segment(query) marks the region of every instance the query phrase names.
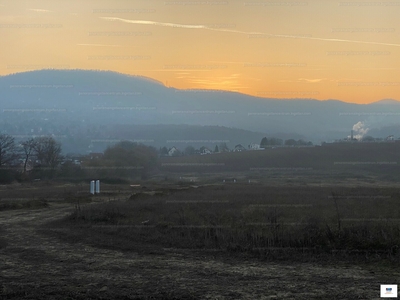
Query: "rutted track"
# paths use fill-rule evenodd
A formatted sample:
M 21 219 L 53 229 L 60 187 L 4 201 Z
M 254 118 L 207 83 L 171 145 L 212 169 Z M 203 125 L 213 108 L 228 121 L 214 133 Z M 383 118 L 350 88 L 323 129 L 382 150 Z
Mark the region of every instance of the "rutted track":
M 177 251 L 168 250 L 163 254 L 140 254 L 132 252 L 123 252 L 92 247 L 81 243 L 66 243 L 39 230 L 42 225 L 67 215 L 71 210 L 71 205 L 52 203 L 49 208 L 37 210 L 17 210 L 0 212 L 0 237 L 6 240 L 7 247 L 0 249 L 0 299 L 112 299 L 116 298 L 133 299 L 379 299 L 379 284 L 387 284 L 398 283 L 399 274 L 375 274 L 356 266 L 339 266 L 325 267 L 309 263 L 301 263 L 285 264 L 228 258 L 213 257 L 209 255 L 203 256 L 194 252 L 181 250 Z

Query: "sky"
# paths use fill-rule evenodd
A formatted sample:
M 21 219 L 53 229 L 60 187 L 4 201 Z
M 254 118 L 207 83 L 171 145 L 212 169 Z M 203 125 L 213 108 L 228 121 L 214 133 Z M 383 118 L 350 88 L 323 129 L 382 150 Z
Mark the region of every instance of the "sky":
M 365 104 L 384 99 L 400 99 L 400 31 L 398 17 L 400 13 L 400 1 L 309 1 L 296 0 L 288 1 L 226 1 L 96 0 L 0 0 L 0 75 L 39 69 L 77 69 L 110 70 L 133 75 L 141 75 L 155 79 L 167 86 L 182 89 L 213 89 L 233 91 L 268 98 L 312 98 L 321 100 L 336 99 L 347 102 Z

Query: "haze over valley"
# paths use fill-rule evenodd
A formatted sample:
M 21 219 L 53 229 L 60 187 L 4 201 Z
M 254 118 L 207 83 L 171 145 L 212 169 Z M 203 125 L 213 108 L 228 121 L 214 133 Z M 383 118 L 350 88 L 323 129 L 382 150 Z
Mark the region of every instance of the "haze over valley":
M 0 88 L 2 92 L 0 105 L 1 113 L 1 124 L 4 132 L 20 138 L 32 135 L 53 135 L 63 143 L 67 151 L 85 153 L 93 151 L 101 151 L 114 142 L 127 139 L 157 147 L 168 146 L 184 147 L 191 143 L 195 146 L 211 146 L 225 141 L 230 147 L 240 144 L 260 143 L 263 136 L 285 139 L 302 139 L 318 144 L 348 137 L 354 128 L 354 135 L 361 139 L 365 135 L 384 138 L 390 135 L 400 137 L 400 102 L 393 100 L 382 100 L 369 104 L 354 104 L 333 100 L 320 101 L 313 99 L 279 99 L 255 97 L 235 92 L 211 90 L 181 90 L 165 86 L 161 83 L 149 78 L 125 75 L 113 72 L 74 70 L 41 70 L 21 73 L 0 77 Z

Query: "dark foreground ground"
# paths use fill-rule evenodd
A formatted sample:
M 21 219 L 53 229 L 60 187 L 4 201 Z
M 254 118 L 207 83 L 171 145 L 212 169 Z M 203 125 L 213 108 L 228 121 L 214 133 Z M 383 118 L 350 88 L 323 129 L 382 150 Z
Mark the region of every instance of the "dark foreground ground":
M 341 260 L 336 262 L 319 261 L 310 263 L 298 262 L 279 262 L 263 261 L 253 258 L 241 258 L 216 252 L 206 252 L 168 248 L 161 251 L 122 251 L 93 247 L 83 241 L 72 243 L 67 242 L 47 232 L 43 227 L 48 223 L 62 218 L 72 212 L 71 204 L 61 203 L 51 203 L 49 207 L 33 210 L 7 210 L 0 213 L 0 299 L 379 299 L 380 284 L 399 284 L 400 272 L 396 268 L 380 264 L 354 263 Z M 54 228 L 50 230 L 56 231 L 61 229 Z

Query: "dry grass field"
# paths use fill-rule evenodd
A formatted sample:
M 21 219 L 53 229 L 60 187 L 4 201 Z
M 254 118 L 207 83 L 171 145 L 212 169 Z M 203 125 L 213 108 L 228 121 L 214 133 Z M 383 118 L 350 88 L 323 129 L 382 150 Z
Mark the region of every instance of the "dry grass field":
M 398 170 L 400 162 L 400 142 L 393 143 L 380 143 L 328 144 L 317 147 L 296 147 L 268 148 L 264 150 L 254 151 L 220 153 L 209 155 L 199 155 L 179 157 L 162 157 L 159 164 L 160 170 L 164 172 L 177 173 L 187 173 L 191 172 L 204 173 L 233 172 L 246 173 L 267 177 L 264 175 L 300 173 L 307 174 L 318 173 L 329 174 L 329 180 L 336 180 L 342 178 L 364 177 L 370 175 L 379 176 L 385 181 L 400 182 L 400 174 Z
M 200 186 L 193 186 L 186 189 L 165 186 L 150 192 L 135 192 L 127 200 L 106 202 L 96 205 L 78 205 L 69 217 L 61 223 L 85 229 L 85 235 L 91 230 L 90 236 L 97 235 L 97 242 L 102 245 L 109 245 L 109 237 L 113 238 L 112 246 L 130 250 L 130 241 L 162 247 L 173 247 L 187 249 L 212 249 L 230 252 L 247 252 L 264 257 L 285 257 L 285 252 L 318 254 L 327 253 L 364 253 L 368 255 L 397 259 L 400 240 L 400 212 L 395 209 L 400 199 L 400 194 L 397 188 L 353 187 L 325 187 L 289 186 L 285 187 L 267 186 L 260 184 L 230 183 Z M 280 255 L 274 255 L 276 249 Z

